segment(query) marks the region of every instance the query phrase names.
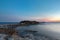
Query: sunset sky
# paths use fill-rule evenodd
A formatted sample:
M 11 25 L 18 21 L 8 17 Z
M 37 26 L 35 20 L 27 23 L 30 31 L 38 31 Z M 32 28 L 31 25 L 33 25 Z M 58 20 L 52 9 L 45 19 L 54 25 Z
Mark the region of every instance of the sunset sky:
M 31 20 L 44 21 L 60 21 L 60 0 L 0 0 L 0 22 L 17 22 L 23 20 Z

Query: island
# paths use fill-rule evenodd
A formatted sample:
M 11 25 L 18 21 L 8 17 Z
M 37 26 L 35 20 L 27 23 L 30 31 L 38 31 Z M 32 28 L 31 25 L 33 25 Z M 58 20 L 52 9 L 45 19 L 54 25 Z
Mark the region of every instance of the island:
M 23 26 L 28 25 L 35 25 L 40 23 L 36 21 L 32 21 L 24 20 L 26 21 L 22 21 L 18 24 L 21 25 L 25 25 Z

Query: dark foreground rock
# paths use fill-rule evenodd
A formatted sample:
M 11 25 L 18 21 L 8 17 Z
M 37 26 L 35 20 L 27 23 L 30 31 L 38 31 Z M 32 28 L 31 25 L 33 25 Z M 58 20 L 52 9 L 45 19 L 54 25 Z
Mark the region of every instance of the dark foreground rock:
M 5 34 L 11 35 L 15 33 L 17 31 L 14 29 L 12 29 L 0 28 L 0 33 Z

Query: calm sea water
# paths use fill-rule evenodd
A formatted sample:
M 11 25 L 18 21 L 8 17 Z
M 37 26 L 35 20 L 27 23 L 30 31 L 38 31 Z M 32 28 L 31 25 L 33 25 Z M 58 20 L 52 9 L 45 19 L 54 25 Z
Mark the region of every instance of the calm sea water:
M 32 30 L 37 31 L 41 34 L 45 34 L 43 35 L 49 36 L 53 38 L 59 39 L 60 40 L 60 23 L 45 23 L 43 24 L 33 25 L 25 27 L 18 27 L 17 30 Z
M 38 31 L 38 33 L 48 36 L 53 38 L 58 39 L 60 40 L 60 23 L 45 23 L 43 24 L 33 25 L 21 27 L 18 27 L 15 29 L 19 31 L 24 30 L 31 30 Z M 11 23 L 13 22 L 9 23 L 9 24 L 13 24 Z M 0 23 L 1 25 L 1 21 Z M 5 22 L 4 24 L 6 24 Z
M 17 22 L 0 22 L 0 24 L 15 24 L 19 22 Z

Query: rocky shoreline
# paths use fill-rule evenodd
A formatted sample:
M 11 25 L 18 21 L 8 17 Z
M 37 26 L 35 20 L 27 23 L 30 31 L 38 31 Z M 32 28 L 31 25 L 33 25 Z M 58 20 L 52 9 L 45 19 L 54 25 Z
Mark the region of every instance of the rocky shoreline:
M 16 34 L 18 33 L 15 33 L 9 37 L 9 35 L 5 35 L 4 38 L 4 40 L 7 40 L 5 39 L 9 40 L 10 37 L 11 39 L 12 40 L 58 40 L 60 39 L 55 39 L 41 34 L 35 31 L 29 30 L 25 30 L 24 32 L 23 30 L 23 34 L 25 31 L 26 33 L 22 35 L 25 37 L 23 37 L 19 35 Z

